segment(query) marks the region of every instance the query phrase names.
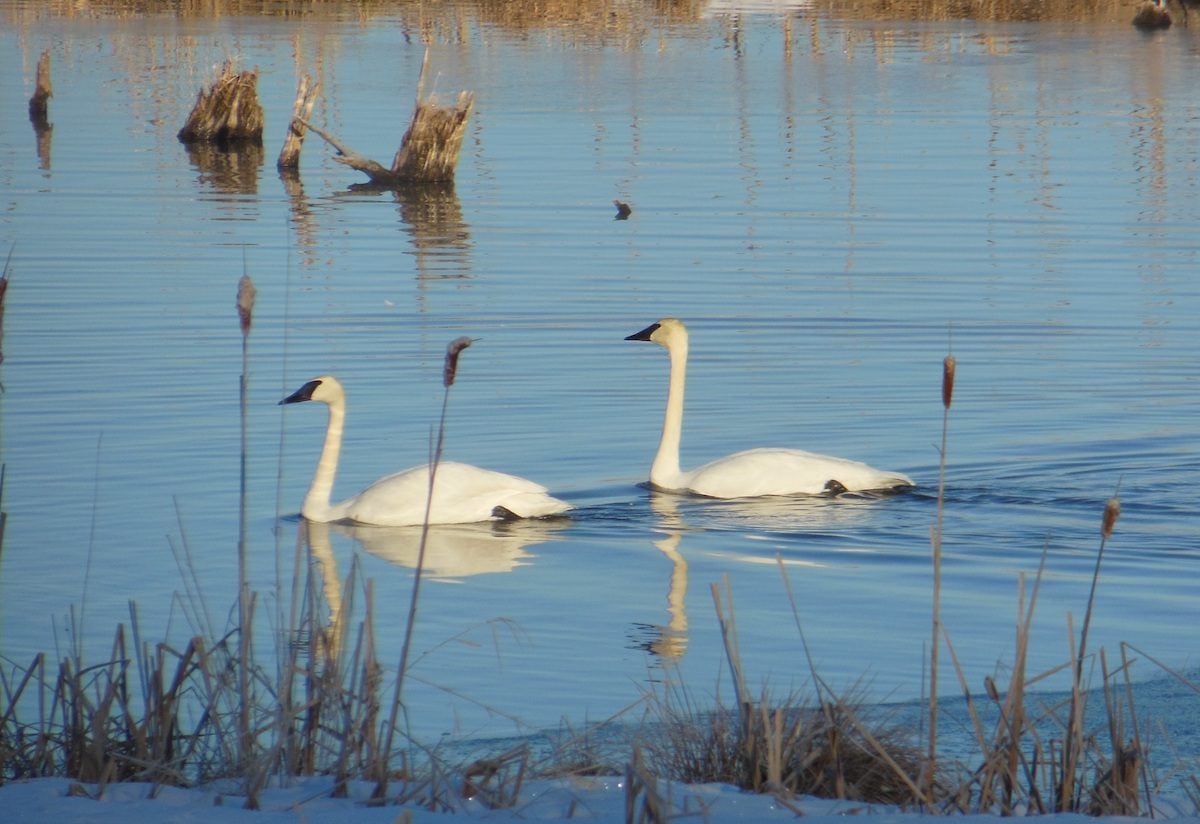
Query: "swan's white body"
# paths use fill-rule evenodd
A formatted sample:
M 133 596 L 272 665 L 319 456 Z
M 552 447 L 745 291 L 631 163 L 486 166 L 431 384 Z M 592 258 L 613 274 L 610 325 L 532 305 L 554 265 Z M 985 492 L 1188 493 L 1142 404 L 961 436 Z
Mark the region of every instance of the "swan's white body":
M 750 449 L 721 458 L 689 471 L 681 470 L 679 459 L 688 350 L 688 333 L 684 324 L 676 318 L 666 318 L 625 339 L 655 342 L 667 349 L 670 359 L 670 379 L 661 441 L 650 472 L 650 484 L 657 488 L 725 499 L 767 496 L 836 494 L 846 491 L 893 491 L 913 486 L 912 480 L 900 473 L 878 470 L 860 462 L 793 449 L 779 448 Z
M 418 525 L 424 522 L 429 489 L 429 465 L 420 465 L 379 479 L 356 495 L 337 504 L 330 501 L 340 454 L 346 406 L 344 390 L 336 379 L 326 375 L 314 379 L 280 402 L 284 404 L 317 400 L 329 406 L 329 417 L 324 444 L 311 485 L 303 502 L 301 513 L 306 519 L 323 523 L 344 521 L 385 526 L 403 526 Z M 452 461 L 442 461 L 437 465 L 432 503 L 429 513 L 430 524 L 470 523 L 511 516 L 526 518 L 556 515 L 571 509 L 570 505 L 549 495 L 545 487 L 523 478 Z

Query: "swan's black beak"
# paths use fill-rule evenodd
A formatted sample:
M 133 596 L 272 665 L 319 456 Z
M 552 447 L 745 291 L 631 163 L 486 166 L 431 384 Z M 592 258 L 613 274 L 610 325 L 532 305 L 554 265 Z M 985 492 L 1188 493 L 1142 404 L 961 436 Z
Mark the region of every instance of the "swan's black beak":
M 651 341 L 653 333 L 660 328 L 660 323 L 657 322 L 640 331 L 626 337 L 625 340 L 644 341 Z
M 321 380 L 313 380 L 308 382 L 292 394 L 280 401 L 279 405 L 310 401 L 313 393 L 317 387 L 321 384 Z

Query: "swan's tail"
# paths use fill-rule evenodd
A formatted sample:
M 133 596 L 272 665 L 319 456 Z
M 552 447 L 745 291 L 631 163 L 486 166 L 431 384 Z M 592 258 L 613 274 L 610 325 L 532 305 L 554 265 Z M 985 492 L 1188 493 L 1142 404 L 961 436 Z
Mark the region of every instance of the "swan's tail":
M 494 507 L 493 516 L 502 519 L 512 519 L 546 517 L 563 513 L 573 508 L 570 504 L 543 493 L 517 493 L 505 499 L 504 503 Z

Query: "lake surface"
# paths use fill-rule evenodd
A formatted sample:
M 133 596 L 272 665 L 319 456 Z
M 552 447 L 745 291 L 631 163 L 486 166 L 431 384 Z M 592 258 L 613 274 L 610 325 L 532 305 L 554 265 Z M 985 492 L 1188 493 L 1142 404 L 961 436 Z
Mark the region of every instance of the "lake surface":
M 338 496 L 426 458 L 442 401 L 441 368 L 447 342 L 469 334 L 447 413 L 447 457 L 527 476 L 578 506 L 568 522 L 448 531 L 434 548 L 421 600 L 408 702 L 420 735 L 495 736 L 609 717 L 665 678 L 729 695 L 711 586 L 728 579 L 750 683 L 801 689 L 809 677 L 788 587 L 819 673 L 838 689 L 861 682 L 875 701 L 918 698 L 931 631 L 931 529 L 936 522 L 943 357 L 958 363 L 947 450 L 942 617 L 973 690 L 1011 664 L 1021 581 L 1047 559 L 1030 653 L 1032 673 L 1066 661 L 1087 604 L 1105 501 L 1119 491 L 1123 512 L 1105 552 L 1088 647 L 1116 656 L 1125 641 L 1172 667 L 1195 670 L 1200 619 L 1200 242 L 1200 105 L 1195 28 L 1144 35 L 1122 22 L 1016 23 L 849 20 L 765 3 L 761 14 L 638 15 L 606 25 L 494 20 L 470 4 L 309 17 L 56 15 L 39 4 L 0 3 L 0 253 L 12 252 L 3 326 L 0 409 L 6 524 L 0 561 L 0 654 L 17 663 L 82 642 L 87 659 L 101 660 L 135 600 L 144 637 L 186 638 L 198 612 L 220 633 L 236 598 L 242 353 L 235 303 L 238 278 L 249 273 L 259 291 L 248 349 L 247 545 L 264 635 L 289 604 L 298 517 L 326 424 L 323 407 L 276 403 L 314 375 L 337 374 L 350 397 Z M 918 489 L 881 500 L 713 502 L 653 494 L 643 487 L 661 427 L 668 361 L 660 348 L 622 340 L 662 316 L 683 317 L 693 334 L 682 458 L 687 467 L 748 446 L 798 446 L 909 473 Z M 295 186 L 274 171 L 300 71 L 322 83 L 313 121 L 360 153 L 390 163 L 411 113 L 426 40 L 430 43 L 430 89 L 448 103 L 462 89 L 477 95 L 452 193 L 372 193 L 311 134 Z M 354 568 L 373 584 L 382 661 L 396 663 L 412 586 L 412 537 L 328 527 L 314 534 L 315 568 L 336 585 Z M 268 129 L 262 156 L 194 157 L 175 138 L 197 94 L 227 57 L 257 69 Z M 39 138 L 26 117 L 38 55 L 47 48 L 53 58 L 52 132 Z M 1134 675 L 1152 681 L 1162 672 L 1143 660 Z M 615 220 L 614 198 L 632 204 L 629 220 Z M 944 655 L 943 694 L 955 678 Z

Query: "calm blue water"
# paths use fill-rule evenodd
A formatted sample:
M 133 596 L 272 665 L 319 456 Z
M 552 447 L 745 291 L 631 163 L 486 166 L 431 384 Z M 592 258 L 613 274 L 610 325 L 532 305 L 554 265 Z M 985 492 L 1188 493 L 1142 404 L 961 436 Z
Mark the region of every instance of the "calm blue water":
M 3 327 L 0 408 L 7 522 L 0 565 L 0 653 L 17 663 L 73 644 L 72 608 L 89 658 L 100 660 L 134 599 L 145 636 L 187 637 L 193 612 L 224 629 L 236 594 L 241 343 L 234 303 L 238 277 L 251 274 L 259 292 L 249 350 L 248 546 L 264 636 L 289 602 L 297 519 L 325 426 L 321 408 L 276 403 L 316 373 L 338 374 L 351 401 L 337 492 L 347 496 L 378 476 L 425 460 L 441 401 L 442 354 L 450 339 L 472 335 L 449 403 L 447 456 L 534 478 L 580 507 L 569 523 L 445 535 L 422 597 L 409 702 L 418 733 L 489 735 L 609 717 L 667 676 L 705 693 L 727 689 L 711 586 L 729 577 L 748 678 L 787 690 L 808 675 L 780 558 L 817 668 L 836 687 L 863 682 L 880 701 L 918 697 L 930 635 L 930 530 L 936 519 L 942 357 L 956 355 L 959 375 L 949 425 L 942 617 L 973 689 L 1012 661 L 1020 582 L 1047 555 L 1030 658 L 1035 673 L 1069 657 L 1068 615 L 1082 623 L 1106 500 L 1118 490 L 1124 511 L 1106 551 L 1089 645 L 1115 657 L 1123 640 L 1183 670 L 1196 667 L 1200 538 L 1195 492 L 1200 480 L 1200 250 L 1193 221 L 1200 191 L 1200 122 L 1194 29 L 1142 36 L 1126 25 L 859 22 L 764 15 L 668 22 L 653 18 L 600 38 L 583 28 L 515 30 L 470 16 L 430 21 L 432 88 L 447 102 L 464 88 L 477 95 L 453 193 L 426 198 L 353 189 L 362 179 L 310 135 L 297 190 L 274 172 L 300 69 L 323 84 L 314 120 L 360 153 L 388 162 L 408 122 L 422 56 L 421 35 L 400 13 L 345 20 L 60 18 L 11 3 L 0 9 L 0 253 L 13 249 Z M 713 503 L 654 496 L 642 488 L 659 432 L 668 363 L 662 350 L 622 339 L 665 314 L 685 318 L 693 335 L 682 460 L 687 467 L 740 448 L 778 444 L 847 456 L 914 476 L 917 492 L 880 501 Z M 205 166 L 174 139 L 199 90 L 228 55 L 256 68 L 268 126 L 263 158 Z M 411 536 L 331 530 L 318 568 L 341 580 L 355 564 L 373 582 L 382 659 L 396 662 L 411 589 Z M 40 148 L 25 113 L 38 54 L 53 52 L 52 136 Z M 630 220 L 614 221 L 613 198 L 633 204 Z

